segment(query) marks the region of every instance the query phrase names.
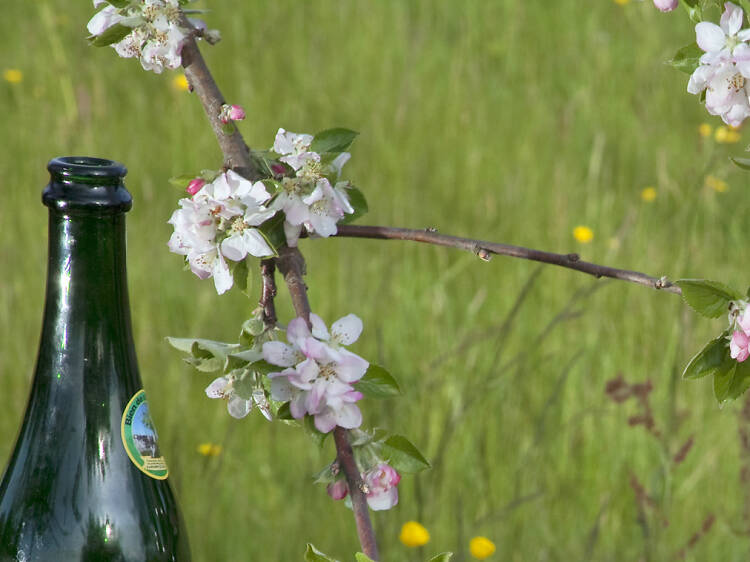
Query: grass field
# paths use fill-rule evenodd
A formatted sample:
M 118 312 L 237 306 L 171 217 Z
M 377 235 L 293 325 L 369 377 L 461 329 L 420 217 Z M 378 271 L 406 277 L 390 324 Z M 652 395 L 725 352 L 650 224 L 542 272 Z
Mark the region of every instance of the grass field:
M 304 133 L 341 125 L 360 131 L 346 173 L 368 196 L 371 212 L 360 222 L 422 228 L 562 252 L 579 251 L 584 259 L 661 276 L 715 278 L 743 289 L 747 284 L 748 175 L 726 160 L 750 143 L 746 130 L 737 144 L 721 144 L 698 134 L 700 124 L 719 125 L 685 90 L 687 78 L 663 63 L 694 34 L 683 13 L 661 14 L 649 3 L 444 0 L 317 1 L 260 0 L 242 3 L 211 0 L 208 22 L 223 31 L 223 42 L 204 52 L 227 98 L 249 110 L 241 129 L 252 147 L 269 147 L 278 126 Z M 687 560 L 746 560 L 750 549 L 750 484 L 739 479 L 745 458 L 738 437 L 741 403 L 718 409 L 709 381 L 683 382 L 678 375 L 693 352 L 724 324 L 701 319 L 682 305 L 678 297 L 623 283 L 598 281 L 570 271 L 497 257 L 489 263 L 454 251 L 405 243 L 332 239 L 303 242 L 312 306 L 328 323 L 352 311 L 364 319 L 365 332 L 353 350 L 391 369 L 407 392 L 398 401 L 364 403 L 366 423 L 409 435 L 435 465 L 431 471 L 401 480 L 399 507 L 374 516 L 384 561 L 415 561 L 448 549 L 467 561 L 469 538 L 484 534 L 497 544 L 496 560 L 668 560 L 675 556 L 712 513 L 716 522 L 685 555 Z M 93 13 L 90 2 L 34 1 L 5 5 L 0 37 L 0 69 L 19 69 L 21 82 L 0 81 L 3 148 L 0 158 L 0 317 L 0 466 L 8 459 L 26 402 L 42 314 L 46 250 L 46 210 L 39 201 L 50 157 L 89 154 L 123 161 L 135 205 L 129 216 L 129 278 L 136 342 L 144 383 L 190 534 L 195 560 L 300 560 L 307 541 L 346 561 L 357 547 L 353 521 L 343 504 L 334 504 L 310 478 L 335 455 L 330 442 L 320 451 L 299 431 L 252 416 L 237 422 L 202 392 L 212 377 L 193 372 L 164 341 L 165 336 L 197 336 L 230 341 L 255 304 L 238 292 L 217 299 L 212 285 L 182 271 L 181 257 L 167 253 L 168 219 L 181 194 L 166 182 L 170 176 L 220 166 L 220 155 L 195 97 L 172 86 L 175 73 L 145 74 L 137 63 L 85 44 L 85 23 Z M 627 421 L 639 411 L 633 400 L 619 406 L 605 396 L 605 383 L 620 373 L 630 382 L 653 381 L 650 403 L 660 438 Z M 433 537 L 423 552 L 407 550 L 397 539 L 401 524 L 414 518 L 426 526 Z M 577 225 L 590 226 L 595 238 L 584 246 L 571 236 Z M 206 441 L 224 446 L 219 457 L 203 457 L 195 449 Z M 695 444 L 683 463 L 669 460 L 691 435 Z M 643 484 L 653 503 L 636 501 L 632 478 Z M 293 313 L 282 289 L 278 308 L 285 321 Z M 724 192 L 706 184 L 707 175 L 727 182 Z M 656 188 L 655 201 L 640 198 L 647 185 Z

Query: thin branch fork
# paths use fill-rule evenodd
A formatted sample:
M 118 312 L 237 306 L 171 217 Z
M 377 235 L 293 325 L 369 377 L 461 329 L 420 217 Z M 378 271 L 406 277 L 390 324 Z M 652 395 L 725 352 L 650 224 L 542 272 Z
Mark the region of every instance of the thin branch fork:
M 550 264 L 582 272 L 599 278 L 606 277 L 633 283 L 676 294 L 681 294 L 681 289 L 664 277 L 656 278 L 640 272 L 620 269 L 584 261 L 581 261 L 578 254 L 560 254 L 518 246 L 440 234 L 431 229 L 421 230 L 381 226 L 339 225 L 336 236 L 345 237 L 412 241 L 454 248 L 471 252 L 488 262 L 492 254 L 508 256 Z

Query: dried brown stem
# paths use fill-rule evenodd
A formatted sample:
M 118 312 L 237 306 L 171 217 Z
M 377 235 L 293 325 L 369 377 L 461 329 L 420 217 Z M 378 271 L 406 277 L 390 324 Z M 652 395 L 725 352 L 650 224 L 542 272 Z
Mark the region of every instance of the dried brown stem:
M 431 230 L 423 230 L 378 226 L 340 225 L 336 236 L 345 237 L 414 241 L 459 249 L 471 252 L 486 261 L 494 254 L 526 259 L 559 266 L 589 274 L 598 278 L 607 277 L 638 284 L 681 295 L 681 289 L 664 277 L 658 278 L 634 271 L 620 269 L 588 262 L 581 261 L 578 254 L 559 254 L 523 247 L 440 234 Z
M 249 149 L 236 127 L 231 134 L 226 134 L 218 115 L 225 101 L 198 48 L 195 40 L 192 36 L 185 42 L 182 52 L 182 59 L 186 77 L 192 90 L 198 95 L 225 159 L 224 166 L 251 180 L 259 179 L 261 174 L 251 159 Z M 288 288 L 296 314 L 306 319 L 309 325 L 310 307 L 307 296 L 307 288 L 303 279 L 305 268 L 304 258 L 297 248 L 285 247 L 281 248 L 279 258 L 262 261 L 262 271 L 264 282 L 261 304 L 264 308 L 264 320 L 272 317 L 275 323 L 275 312 L 271 290 L 275 295 L 275 283 L 273 279 L 273 265 L 275 260 Z M 363 552 L 374 560 L 378 560 L 378 551 L 375 535 L 370 519 L 365 495 L 362 491 L 361 477 L 354 461 L 353 452 L 348 440 L 348 432 L 338 426 L 334 431 L 337 454 L 349 484 L 356 525 Z M 189 27 L 189 23 L 183 20 L 183 26 Z
M 372 529 L 366 498 L 366 487 L 359 472 L 348 437 L 348 431 L 340 427 L 335 427 L 333 435 L 336 446 L 338 462 L 345 475 L 351 500 L 359 538 L 364 554 L 375 560 L 379 560 L 378 547 L 373 533 L 367 531 Z
M 265 326 L 271 327 L 276 325 L 277 321 L 274 299 L 277 293 L 275 281 L 275 270 L 276 268 L 274 259 L 262 259 L 260 265 L 262 282 L 261 297 L 259 303 L 263 310 L 263 321 Z

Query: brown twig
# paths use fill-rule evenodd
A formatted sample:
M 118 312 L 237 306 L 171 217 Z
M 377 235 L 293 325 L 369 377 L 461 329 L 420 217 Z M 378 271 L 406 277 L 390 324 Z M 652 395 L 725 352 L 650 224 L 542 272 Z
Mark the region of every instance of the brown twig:
M 440 234 L 430 229 L 422 230 L 379 226 L 339 225 L 336 236 L 347 237 L 413 241 L 454 248 L 472 252 L 486 262 L 494 254 L 531 260 L 576 270 L 599 278 L 606 277 L 634 283 L 677 294 L 681 294 L 680 288 L 672 283 L 665 277 L 657 278 L 639 272 L 619 269 L 580 260 L 580 256 L 574 253 L 566 254 L 558 254 L 524 247 Z
M 260 179 L 261 175 L 259 171 L 252 161 L 248 147 L 238 129 L 234 126 L 231 134 L 227 134 L 224 129 L 224 125 L 218 117 L 225 100 L 204 60 L 194 37 L 188 37 L 181 51 L 182 63 L 191 90 L 195 92 L 200 100 L 225 160 L 224 166 L 253 181 Z M 182 22 L 183 27 L 192 28 L 186 18 Z
M 249 149 L 236 127 L 231 134 L 227 134 L 219 118 L 219 113 L 224 99 L 201 54 L 194 38 L 189 37 L 182 48 L 182 59 L 186 77 L 192 89 L 200 99 L 225 159 L 224 166 L 251 180 L 258 180 L 261 176 L 260 172 L 251 159 Z M 370 519 L 365 495 L 362 490 L 361 476 L 354 461 L 352 450 L 348 440 L 348 431 L 337 426 L 334 431 L 337 454 L 348 481 L 358 534 L 364 554 L 378 561 L 378 551 L 375 535 Z M 288 287 L 297 316 L 305 318 L 309 325 L 310 307 L 307 296 L 307 288 L 304 282 L 305 265 L 304 258 L 297 248 L 289 248 L 285 246 L 279 250 L 279 257 L 274 259 Z M 264 291 L 262 299 L 273 306 L 273 299 L 265 299 L 265 287 L 266 279 L 264 275 Z M 264 316 L 268 316 L 269 311 L 264 305 Z M 189 27 L 189 23 L 185 19 L 182 26 Z M 273 274 L 271 269 L 269 274 L 272 283 Z M 274 260 L 263 260 L 272 264 Z M 272 315 L 275 320 L 275 310 Z
M 265 326 L 272 327 L 276 325 L 277 321 L 274 299 L 277 293 L 275 281 L 275 270 L 276 268 L 274 259 L 262 259 L 260 265 L 262 282 L 261 297 L 259 303 L 263 310 L 263 321 Z
M 344 472 L 346 479 L 358 532 L 359 540 L 365 554 L 374 560 L 379 560 L 378 547 L 373 533 L 366 498 L 366 486 L 362 479 L 354 457 L 347 430 L 340 427 L 335 427 L 333 434 L 337 452 L 338 463 Z

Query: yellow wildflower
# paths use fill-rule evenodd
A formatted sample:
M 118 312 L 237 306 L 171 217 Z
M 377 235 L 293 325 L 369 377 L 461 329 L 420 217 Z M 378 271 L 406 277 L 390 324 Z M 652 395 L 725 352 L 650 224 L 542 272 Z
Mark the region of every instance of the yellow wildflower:
M 488 538 L 482 536 L 478 536 L 471 539 L 469 547 L 472 557 L 480 560 L 484 560 L 493 554 L 496 550 L 495 544 Z
M 21 70 L 17 69 L 10 68 L 3 71 L 3 79 L 7 82 L 12 84 L 16 84 L 22 82 L 23 78 L 23 74 Z
M 594 236 L 592 229 L 586 226 L 576 226 L 573 231 L 573 235 L 576 240 L 581 243 L 588 243 L 593 240 Z
M 717 143 L 721 143 L 725 144 L 738 142 L 741 140 L 741 136 L 737 130 L 729 128 L 724 126 L 719 126 L 714 133 L 714 137 Z
M 712 132 L 712 127 L 707 123 L 702 123 L 698 128 L 699 133 L 701 137 L 706 138 L 711 136 Z
M 209 443 L 201 443 L 197 448 L 197 452 L 203 456 L 210 457 L 218 456 L 222 451 L 222 446 L 217 444 Z
M 399 537 L 399 539 L 406 547 L 415 547 L 422 546 L 429 542 L 430 538 L 430 534 L 424 526 L 415 521 L 408 521 L 403 524 Z
M 641 192 L 641 199 L 645 202 L 653 202 L 657 196 L 657 192 L 655 188 L 651 186 L 644 188 Z
M 629 3 L 631 1 L 629 0 L 614 0 L 614 2 L 618 5 L 625 5 Z
M 727 191 L 729 186 L 726 181 L 720 179 L 712 175 L 708 175 L 705 179 L 705 185 L 710 188 L 717 192 L 722 193 Z
M 178 74 L 173 78 L 172 83 L 172 87 L 177 91 L 189 91 L 189 84 L 187 78 L 182 74 Z

